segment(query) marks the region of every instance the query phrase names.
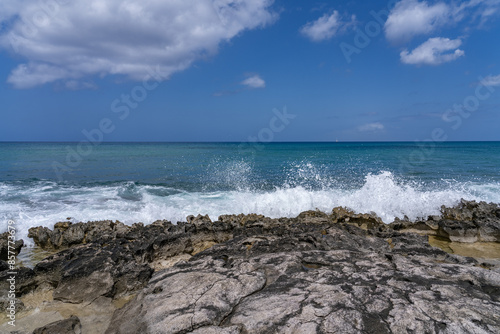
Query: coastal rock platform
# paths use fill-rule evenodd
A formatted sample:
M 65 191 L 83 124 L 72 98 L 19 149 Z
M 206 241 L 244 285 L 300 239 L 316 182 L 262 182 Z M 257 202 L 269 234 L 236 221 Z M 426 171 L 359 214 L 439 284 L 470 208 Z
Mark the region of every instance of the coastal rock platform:
M 128 226 L 119 222 L 57 223 L 52 230 L 42 227 L 32 228 L 29 235 L 39 247 L 55 253 L 32 266 L 19 268 L 16 281 L 17 313 L 16 328 L 9 327 L 7 318 L 0 318 L 0 332 L 25 333 L 47 333 L 54 327 L 61 333 L 392 333 L 500 333 L 500 207 L 496 204 L 463 201 L 454 208 L 442 208 L 442 214 L 415 222 L 399 220 L 387 225 L 373 214 L 356 214 L 345 208 L 334 208 L 331 213 L 307 211 L 294 218 L 271 219 L 260 215 L 225 215 L 212 222 L 208 216 L 187 216 L 187 222 L 173 224 L 167 221 L 157 221 L 150 225 L 136 224 Z M 6 270 L 0 272 L 1 296 L 7 296 Z M 6 301 L 0 299 L 0 307 L 5 315 Z M 6 269 L 4 263 L 0 262 L 0 269 Z

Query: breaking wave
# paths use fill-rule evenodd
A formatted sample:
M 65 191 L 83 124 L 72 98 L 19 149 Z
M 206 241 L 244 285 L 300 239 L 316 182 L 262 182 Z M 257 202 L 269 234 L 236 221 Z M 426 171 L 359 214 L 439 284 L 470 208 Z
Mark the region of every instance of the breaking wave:
M 16 221 L 18 237 L 28 241 L 27 235 L 29 227 L 40 226 L 52 227 L 54 223 L 69 218 L 73 221 L 84 221 L 110 219 L 130 224 L 140 222 L 147 224 L 159 219 L 166 219 L 173 222 L 184 221 L 187 215 L 208 214 L 214 221 L 221 214 L 257 213 L 272 217 L 295 217 L 302 211 L 318 209 L 327 212 L 338 206 L 345 206 L 359 213 L 374 212 L 386 223 L 392 222 L 395 217 L 402 218 L 407 215 L 411 220 L 439 213 L 441 205 L 454 206 L 461 198 L 500 203 L 500 183 L 481 183 L 447 180 L 426 183 L 409 179 L 402 179 L 387 171 L 366 174 L 357 180 L 346 177 L 340 178 L 307 162 L 295 165 L 283 172 L 284 178 L 280 185 L 266 184 L 265 180 L 254 180 L 251 165 L 237 162 L 229 165 L 227 169 L 219 171 L 206 180 L 209 186 L 193 191 L 162 185 L 121 182 L 81 185 L 62 184 L 52 181 L 35 180 L 28 182 L 0 182 L 0 219 L 5 223 L 9 218 Z

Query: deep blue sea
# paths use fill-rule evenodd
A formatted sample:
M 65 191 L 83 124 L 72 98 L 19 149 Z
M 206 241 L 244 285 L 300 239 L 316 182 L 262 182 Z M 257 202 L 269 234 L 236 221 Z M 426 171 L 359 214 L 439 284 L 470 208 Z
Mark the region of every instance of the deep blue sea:
M 71 217 L 72 221 L 84 221 L 109 219 L 131 224 L 136 222 L 151 223 L 158 219 L 167 219 L 173 222 L 184 221 L 187 215 L 208 214 L 213 220 L 222 214 L 257 213 L 272 217 L 293 217 L 306 210 L 319 209 L 328 212 L 336 206 L 345 206 L 357 212 L 374 212 L 389 224 L 394 218 L 407 216 L 411 219 L 439 213 L 440 205 L 454 205 L 462 198 L 500 203 L 500 142 L 388 143 L 357 143 L 290 143 L 248 144 L 230 143 L 105 143 L 95 146 L 80 146 L 76 143 L 0 143 L 0 232 L 5 231 L 8 219 L 16 220 L 19 235 L 25 239 L 29 227 L 42 225 L 52 227 L 54 223 Z

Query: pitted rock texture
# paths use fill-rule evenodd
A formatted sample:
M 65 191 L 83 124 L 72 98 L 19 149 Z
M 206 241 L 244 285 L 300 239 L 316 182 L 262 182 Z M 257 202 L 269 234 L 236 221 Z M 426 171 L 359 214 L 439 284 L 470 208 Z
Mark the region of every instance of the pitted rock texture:
M 81 334 L 81 326 L 80 321 L 78 317 L 72 316 L 70 318 L 52 323 L 40 328 L 35 329 L 32 334 Z
M 407 220 L 402 220 L 396 219 L 393 223 L 388 225 L 388 227 L 398 230 L 430 235 L 440 237 L 453 242 L 471 243 L 478 242 L 493 242 L 500 243 L 500 205 L 493 203 L 479 202 L 462 200 L 457 206 L 450 208 L 442 206 L 440 216 L 433 216 L 429 217 L 425 220 L 421 220 L 414 222 Z
M 0 234 L 0 260 L 3 261 L 7 261 L 9 256 L 16 255 L 16 256 L 20 253 L 23 246 L 24 246 L 24 242 L 21 238 L 21 240 L 16 240 L 14 235 L 14 239 L 10 239 L 8 238 L 12 236 L 9 232 L 5 232 L 5 233 Z M 12 240 L 15 240 L 15 242 L 12 242 Z M 9 240 L 11 240 L 10 244 Z M 9 254 L 9 250 L 10 248 L 10 252 Z
M 263 225 L 259 222 L 247 223 L 245 229 L 230 241 L 212 247 L 187 261 L 155 274 L 145 289 L 129 304 L 115 313 L 106 334 L 125 333 L 420 333 L 500 333 L 500 271 L 496 268 L 484 269 L 473 259 L 451 255 L 428 245 L 425 237 L 395 232 L 365 230 L 343 223 L 334 225 L 316 220 L 313 224 L 273 221 Z
M 373 214 L 357 214 L 345 208 L 336 208 L 329 214 L 318 211 L 305 211 L 295 218 L 272 219 L 258 214 L 225 215 L 212 222 L 208 216 L 191 216 L 176 225 L 164 220 L 146 226 L 140 223 L 128 226 L 119 222 L 57 223 L 52 230 L 44 227 L 30 228 L 30 235 L 39 247 L 58 252 L 37 263 L 33 269 L 22 267 L 17 270 L 16 298 L 27 333 L 70 316 L 61 314 L 69 304 L 81 320 L 82 333 L 124 333 L 500 333 L 500 261 L 494 258 L 476 259 L 450 254 L 429 245 L 427 236 L 448 242 L 466 245 L 483 244 L 483 250 L 497 250 L 500 243 L 500 207 L 495 204 L 462 201 L 456 208 L 442 208 L 442 215 L 415 222 L 398 220 L 388 226 Z M 7 295 L 8 264 L 0 260 L 0 294 Z M 31 299 L 49 294 L 52 301 L 34 305 Z M 99 326 L 92 325 L 92 314 L 100 314 Z M 45 309 L 55 309 L 47 319 L 39 313 Z M 0 308 L 5 307 L 7 301 L 1 300 Z

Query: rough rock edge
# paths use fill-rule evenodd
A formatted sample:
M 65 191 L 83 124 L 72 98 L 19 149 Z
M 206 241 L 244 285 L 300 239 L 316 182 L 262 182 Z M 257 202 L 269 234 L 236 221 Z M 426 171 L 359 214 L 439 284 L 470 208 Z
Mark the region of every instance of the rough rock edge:
M 393 236 L 400 232 L 417 232 L 421 234 L 436 235 L 451 240 L 498 242 L 500 214 L 499 205 L 462 201 L 459 206 L 452 208 L 442 208 L 443 215 L 439 217 L 430 217 L 425 221 L 413 223 L 400 220 L 388 225 L 372 214 L 355 214 L 345 208 L 335 208 L 330 215 L 319 211 L 305 211 L 295 218 L 270 219 L 261 215 L 226 215 L 213 222 L 206 216 L 188 216 L 188 222 L 174 225 L 167 221 L 157 221 L 150 225 L 137 224 L 127 226 L 119 222 L 105 221 L 73 224 L 69 222 L 56 223 L 53 231 L 42 227 L 30 229 L 30 234 L 41 248 L 68 248 L 38 263 L 34 269 L 20 268 L 18 291 L 19 297 L 30 291 L 42 289 L 54 289 L 54 298 L 63 301 L 76 303 L 89 302 L 100 296 L 115 298 L 139 291 L 147 284 L 153 272 L 151 264 L 157 261 L 178 257 L 182 261 L 214 245 L 229 241 L 251 232 L 252 236 L 245 242 L 246 251 L 252 251 L 253 245 L 269 235 L 279 238 L 286 236 L 299 226 L 301 233 L 319 229 L 322 236 L 330 235 L 329 228 L 338 227 L 358 235 L 357 229 L 349 230 L 348 226 L 358 227 L 365 231 L 364 237 L 369 236 L 385 239 L 390 248 L 398 250 L 402 245 L 394 245 Z M 305 262 L 305 268 L 318 264 Z M 422 238 L 418 243 L 427 244 Z M 96 283 L 89 285 L 89 279 Z M 0 291 L 4 288 L 0 283 Z
M 75 316 L 71 316 L 70 318 L 54 322 L 46 325 L 42 327 L 38 328 L 33 331 L 33 334 L 81 334 L 81 326 L 80 319 Z

